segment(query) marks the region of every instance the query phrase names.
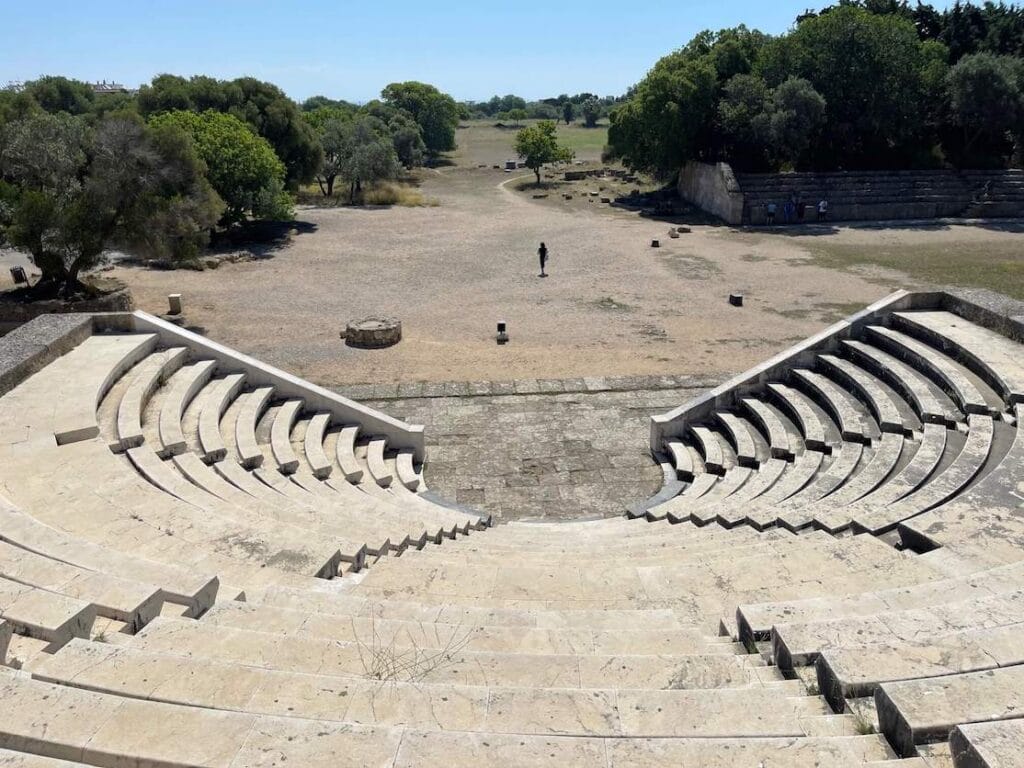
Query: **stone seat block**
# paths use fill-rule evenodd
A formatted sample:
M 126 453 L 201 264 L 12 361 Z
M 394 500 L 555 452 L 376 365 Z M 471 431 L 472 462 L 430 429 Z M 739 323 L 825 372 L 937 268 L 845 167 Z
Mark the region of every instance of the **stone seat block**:
M 127 385 L 117 405 L 116 416 L 116 425 L 117 447 L 122 451 L 142 444 L 144 440 L 142 421 L 146 405 L 152 395 L 165 379 L 169 377 L 182 366 L 187 358 L 187 350 L 182 347 L 175 347 L 150 354 L 125 374 Z
M 1019 344 L 1002 335 L 945 311 L 894 312 L 893 318 L 899 330 L 926 340 L 947 354 L 968 365 L 998 391 L 1008 404 L 1024 402 L 1024 364 L 1021 357 Z
M 1012 766 L 1019 762 L 1020 756 L 1024 751 L 1024 722 L 1017 720 L 980 723 L 959 725 L 951 731 L 949 742 L 952 751 L 957 757 L 957 768 L 999 768 L 1003 766 Z
M 331 413 L 317 413 L 310 419 L 305 429 L 303 447 L 305 457 L 313 474 L 319 479 L 323 480 L 331 475 L 334 465 L 324 450 L 324 437 L 327 429 L 330 425 Z
M 245 374 L 233 373 L 210 383 L 200 395 L 202 401 L 199 418 L 198 429 L 199 441 L 204 462 L 211 463 L 223 460 L 228 455 L 221 428 L 220 421 L 231 402 L 237 397 L 245 383 Z
M 166 458 L 179 454 L 188 449 L 182 426 L 182 421 L 186 408 L 215 373 L 217 362 L 210 360 L 204 360 L 179 369 L 167 382 L 166 395 L 161 404 L 158 420 L 158 433 L 161 446 L 158 452 L 161 457 Z
M 87 637 L 96 617 L 96 607 L 83 601 L 0 577 L 0 618 L 10 624 L 16 633 L 47 642 L 50 649 L 58 649 L 74 637 Z
M 940 677 L 885 683 L 877 688 L 874 695 L 881 731 L 902 757 L 914 756 L 917 744 L 948 740 L 952 728 L 962 724 L 1020 718 L 1024 706 L 1024 667 L 1012 667 Z
M 278 469 L 285 474 L 293 474 L 298 468 L 300 463 L 291 442 L 291 433 L 295 423 L 298 419 L 304 404 L 302 400 L 293 399 L 285 402 L 278 410 L 271 425 L 271 451 Z
M 273 387 L 259 387 L 253 391 L 240 396 L 242 403 L 235 426 L 235 441 L 240 461 L 245 468 L 250 469 L 262 466 L 265 457 L 256 439 L 256 427 L 261 415 L 268 405 L 273 394 Z
M 378 486 L 385 488 L 391 485 L 393 474 L 388 467 L 385 461 L 386 440 L 382 437 L 371 437 L 367 443 L 366 464 L 370 477 Z

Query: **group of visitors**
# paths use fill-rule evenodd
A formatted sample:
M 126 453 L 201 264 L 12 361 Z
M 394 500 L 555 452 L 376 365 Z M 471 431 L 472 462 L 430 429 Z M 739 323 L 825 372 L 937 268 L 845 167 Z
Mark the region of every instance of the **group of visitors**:
M 783 205 L 783 224 L 804 223 L 808 205 L 803 201 L 802 196 L 793 194 L 789 197 Z M 765 205 L 766 224 L 774 226 L 776 217 L 777 207 L 775 201 L 770 201 Z M 819 222 L 827 219 L 828 201 L 823 197 L 816 205 L 817 218 Z

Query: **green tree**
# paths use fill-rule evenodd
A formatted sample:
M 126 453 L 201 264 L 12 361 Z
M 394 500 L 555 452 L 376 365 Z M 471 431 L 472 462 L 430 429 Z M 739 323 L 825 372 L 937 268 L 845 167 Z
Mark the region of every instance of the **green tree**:
M 514 146 L 516 153 L 535 174 L 537 185 L 541 180 L 540 171 L 544 164 L 555 162 L 567 162 L 573 158 L 573 151 L 559 144 L 557 138 L 557 125 L 552 121 L 541 121 L 534 125 L 521 129 L 516 136 Z
M 1006 152 L 1013 133 L 1020 133 L 1024 112 L 1024 62 L 1014 57 L 982 53 L 965 56 L 948 72 L 947 83 L 951 121 L 962 130 L 962 153 L 968 158 L 980 143 L 982 152 Z
M 201 113 L 182 111 L 163 113 L 152 118 L 151 126 L 176 126 L 190 135 L 199 156 L 206 164 L 210 183 L 227 205 L 223 220 L 224 224 L 236 223 L 244 219 L 250 213 L 257 215 L 267 197 L 277 194 L 285 178 L 285 168 L 267 141 L 254 133 L 243 121 L 229 114 L 209 110 Z
M 806 157 L 814 139 L 825 122 L 826 110 L 826 101 L 808 81 L 794 77 L 786 80 L 775 89 L 772 95 L 772 110 L 770 121 L 772 140 L 772 149 L 776 157 L 793 165 L 799 167 Z
M 375 117 L 363 116 L 344 126 L 340 166 L 340 174 L 350 185 L 349 200 L 354 203 L 360 198 L 364 185 L 397 177 L 400 167 L 394 147 L 386 125 Z
M 197 158 L 185 134 L 168 128 L 145 128 L 140 122 L 117 118 L 104 120 L 94 129 L 64 113 L 56 115 L 44 114 L 7 124 L 3 130 L 0 175 L 7 180 L 4 194 L 7 213 L 3 218 L 4 240 L 28 253 L 43 275 L 37 290 L 53 290 L 69 297 L 81 291 L 80 273 L 98 265 L 106 248 L 116 245 L 148 254 L 181 257 L 191 256 L 204 245 L 224 205 L 205 179 L 203 163 Z
M 307 121 L 303 120 L 299 107 L 275 85 L 247 77 L 228 81 L 202 76 L 186 79 L 171 75 L 158 75 L 138 93 L 139 112 L 145 117 L 170 111 L 184 111 L 203 112 L 211 110 L 232 115 L 248 124 L 262 137 L 268 141 L 286 168 L 285 184 L 290 188 L 312 181 L 321 160 L 320 147 L 315 132 Z
M 766 43 L 757 60 L 755 69 L 773 89 L 792 76 L 808 80 L 829 106 L 829 118 L 816 148 L 816 164 L 834 167 L 888 167 L 905 165 L 921 145 L 933 141 L 928 131 L 930 108 L 923 70 L 931 63 L 911 21 L 894 15 L 876 15 L 851 5 L 843 5 L 821 15 L 802 21 L 792 33 Z
M 601 105 L 597 98 L 592 96 L 583 102 L 581 106 L 581 110 L 585 123 L 586 127 L 591 128 L 595 127 L 601 115 Z
M 92 87 L 86 83 L 61 76 L 45 76 L 25 84 L 24 92 L 45 111 L 53 114 L 63 112 L 73 115 L 82 115 L 91 111 L 95 98 Z
M 523 108 L 516 108 L 509 111 L 508 116 L 513 121 L 514 125 L 518 127 L 528 116 L 527 110 Z
M 566 99 L 562 104 L 562 117 L 566 125 L 571 124 L 575 118 L 575 106 L 572 101 Z
M 387 103 L 406 111 L 419 124 L 427 151 L 434 155 L 456 149 L 455 134 L 459 120 L 458 106 L 452 97 L 431 85 L 413 81 L 389 84 L 382 90 L 382 99 Z
M 738 74 L 726 81 L 718 108 L 717 120 L 723 140 L 723 149 L 728 158 L 742 168 L 760 170 L 767 166 L 767 150 L 771 140 L 771 93 L 764 81 L 758 76 L 747 74 Z
M 398 113 L 389 120 L 387 126 L 390 133 L 394 150 L 401 165 L 408 169 L 423 165 L 426 148 L 419 125 L 411 118 L 402 113 Z

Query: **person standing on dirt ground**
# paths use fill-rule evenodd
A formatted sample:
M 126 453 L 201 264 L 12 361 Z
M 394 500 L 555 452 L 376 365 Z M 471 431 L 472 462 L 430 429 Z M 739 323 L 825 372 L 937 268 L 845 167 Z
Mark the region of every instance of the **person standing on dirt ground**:
M 547 277 L 547 273 L 545 271 L 546 264 L 548 259 L 548 250 L 544 242 L 541 242 L 537 252 L 539 257 L 541 273 L 540 272 L 540 277 Z

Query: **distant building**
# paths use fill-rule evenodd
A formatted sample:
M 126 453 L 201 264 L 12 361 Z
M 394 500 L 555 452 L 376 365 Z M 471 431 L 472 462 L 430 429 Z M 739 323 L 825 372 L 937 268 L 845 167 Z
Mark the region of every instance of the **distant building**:
M 90 84 L 95 94 L 131 93 L 134 92 L 122 84 L 115 82 L 102 81 Z

